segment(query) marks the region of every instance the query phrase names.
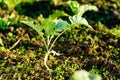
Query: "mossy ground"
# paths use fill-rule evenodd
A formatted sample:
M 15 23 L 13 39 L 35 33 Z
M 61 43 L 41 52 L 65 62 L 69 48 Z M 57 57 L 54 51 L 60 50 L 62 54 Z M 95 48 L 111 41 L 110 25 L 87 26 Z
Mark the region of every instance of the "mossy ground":
M 86 2 L 82 2 L 82 4 L 87 2 L 98 6 L 100 10 L 99 12 L 95 13 L 91 11 L 92 12 L 88 12 L 83 16 L 86 17 L 89 21 L 92 26 L 93 26 L 94 30 L 92 30 L 84 26 L 76 26 L 73 32 L 69 31 L 68 31 L 61 36 L 55 44 L 53 48 L 53 49 L 61 54 L 60 56 L 55 56 L 51 54 L 47 62 L 48 66 L 54 70 L 50 72 L 46 70 L 44 64 L 45 48 L 43 42 L 36 32 L 29 27 L 24 25 L 20 24 L 20 20 L 24 20 L 33 18 L 36 19 L 36 18 L 39 14 L 43 14 L 44 17 L 48 17 L 52 12 L 53 9 L 65 10 L 67 13 L 72 15 L 73 14 L 68 11 L 70 11 L 68 7 L 67 8 L 62 5 L 60 7 L 58 6 L 52 6 L 48 3 L 42 3 L 43 5 L 40 6 L 47 7 L 45 11 L 44 8 L 39 7 L 37 11 L 33 15 L 32 11 L 36 10 L 36 7 L 34 10 L 35 4 L 39 5 L 40 3 L 34 3 L 34 5 L 30 8 L 30 11 L 29 10 L 26 6 L 31 6 L 29 5 L 22 4 L 15 8 L 19 12 L 15 12 L 16 20 L 10 25 L 8 29 L 4 30 L 1 30 L 0 34 L 1 40 L 2 38 L 4 45 L 4 49 L 1 45 L 0 50 L 0 80 L 53 80 L 68 80 L 75 70 L 85 69 L 86 70 L 95 73 L 100 74 L 105 80 L 109 80 L 114 79 L 112 80 L 120 79 L 120 35 L 119 30 L 115 30 L 117 29 L 116 24 L 120 28 L 119 24 L 120 20 L 118 17 L 114 17 L 114 11 L 117 10 L 118 13 L 120 10 L 118 9 L 120 6 L 116 3 L 118 2 L 111 2 L 107 1 L 108 5 L 104 5 L 102 6 L 98 0 L 98 3 L 94 2 L 90 2 L 84 1 Z M 0 16 L 1 18 L 5 18 L 7 19 L 13 11 L 9 11 L 9 10 L 3 7 L 0 11 Z M 22 39 L 14 49 L 8 50 L 15 42 L 21 38 L 22 36 Z M 109 7 L 114 3 L 115 6 L 116 4 L 116 9 L 114 9 L 114 7 L 112 12 Z M 102 2 L 101 0 L 101 3 L 105 3 L 104 1 Z M 29 12 L 31 12 L 29 15 L 28 11 Z M 42 10 L 41 12 L 39 11 Z M 113 12 L 112 14 L 110 13 Z M 113 15 L 112 17 L 110 16 Z

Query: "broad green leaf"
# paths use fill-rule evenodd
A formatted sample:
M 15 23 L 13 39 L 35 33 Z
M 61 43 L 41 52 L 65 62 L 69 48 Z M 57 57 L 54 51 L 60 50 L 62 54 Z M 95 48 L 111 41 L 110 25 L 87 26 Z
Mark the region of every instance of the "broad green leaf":
M 83 15 L 86 11 L 91 10 L 98 11 L 98 8 L 96 6 L 85 4 L 87 5 L 81 5 L 79 8 L 78 16 L 79 14 L 79 16 L 83 16 Z
M 78 13 L 79 9 L 79 3 L 76 1 L 69 1 L 69 4 L 71 9 L 74 14 L 78 14 L 79 12 Z
M 48 36 L 52 35 L 54 32 L 55 24 L 56 23 L 52 21 L 54 20 L 52 20 L 48 18 L 49 19 L 45 19 L 41 21 L 41 26 L 44 26 L 45 34 Z
M 56 10 L 53 14 L 49 16 L 49 17 L 53 19 L 63 16 L 70 16 L 68 14 L 63 11 Z
M 61 20 L 57 20 L 55 21 L 56 23 L 55 31 L 60 32 L 69 27 L 69 24 L 65 21 Z
M 34 30 L 38 32 L 38 34 L 43 35 L 42 30 L 43 30 L 43 26 L 37 25 L 38 24 L 35 25 L 33 21 L 20 21 L 23 23 L 29 26 L 34 29 Z
M 77 15 L 76 15 L 72 17 L 69 17 L 69 19 L 72 25 L 79 26 L 80 25 L 84 25 L 88 27 L 92 28 L 88 23 L 86 19 L 81 17 Z

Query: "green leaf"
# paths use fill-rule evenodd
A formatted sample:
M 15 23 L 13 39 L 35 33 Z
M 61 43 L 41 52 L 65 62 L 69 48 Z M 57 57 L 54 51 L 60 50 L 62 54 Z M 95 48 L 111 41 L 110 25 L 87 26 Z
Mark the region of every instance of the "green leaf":
M 9 9 L 13 8 L 17 5 L 22 2 L 32 2 L 32 0 L 4 0 L 5 4 L 7 4 L 7 5 Z
M 69 1 L 70 9 L 71 7 L 72 11 L 74 14 L 78 14 L 79 12 L 79 3 L 76 1 Z
M 38 34 L 43 35 L 42 30 L 43 30 L 43 26 L 37 25 L 38 24 L 35 25 L 33 21 L 20 21 L 23 23 L 29 26 L 38 32 Z
M 88 23 L 86 19 L 81 17 L 77 15 L 76 15 L 72 17 L 69 17 L 69 19 L 72 25 L 76 26 L 83 25 L 87 26 L 88 27 L 92 28 Z
M 78 14 L 79 16 L 83 16 L 83 15 L 86 11 L 91 10 L 98 11 L 98 8 L 96 6 L 85 4 L 87 5 L 82 5 L 80 6 L 78 12 L 79 10 Z
M 4 0 L 5 2 L 6 5 L 7 3 L 8 8 L 13 8 L 22 1 L 18 0 Z
M 48 18 L 49 19 L 45 19 L 41 21 L 41 26 L 44 26 L 45 33 L 48 37 L 49 36 L 55 33 L 52 32 L 54 32 L 55 24 L 56 23 L 52 21 L 54 20 L 52 20 Z
M 68 14 L 63 11 L 56 10 L 53 14 L 49 16 L 49 17 L 53 19 L 63 16 L 70 16 Z
M 96 6 L 85 4 L 87 5 L 81 5 L 81 7 L 77 1 L 69 1 L 70 8 L 71 8 L 73 13 L 76 15 L 83 16 L 83 15 L 86 11 L 91 10 L 98 11 L 98 8 Z
M 55 21 L 56 23 L 55 31 L 60 32 L 69 27 L 69 24 L 65 21 L 61 20 L 57 20 Z

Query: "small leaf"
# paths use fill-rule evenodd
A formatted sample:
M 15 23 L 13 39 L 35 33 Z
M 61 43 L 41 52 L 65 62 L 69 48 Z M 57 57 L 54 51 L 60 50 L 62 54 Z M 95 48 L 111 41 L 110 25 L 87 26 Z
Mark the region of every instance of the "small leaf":
M 72 17 L 69 17 L 69 19 L 72 25 L 79 26 L 80 25 L 84 25 L 88 27 L 92 28 L 88 23 L 86 19 L 78 16 L 79 15 L 76 15 Z
M 83 16 L 83 15 L 86 11 L 91 10 L 98 11 L 98 8 L 96 6 L 85 4 L 87 5 L 81 5 L 81 7 L 77 1 L 69 1 L 70 8 L 71 8 L 73 13 L 76 15 Z
M 86 5 L 88 4 L 84 5 L 81 5 L 79 8 L 78 16 L 79 14 L 79 16 L 83 16 L 83 15 L 86 11 L 91 10 L 98 11 L 98 8 L 97 7 L 92 5 Z
M 78 12 L 79 8 L 79 3 L 76 1 L 69 1 L 70 8 L 71 8 L 73 13 L 76 14 L 80 13 Z
M 49 17 L 53 19 L 63 16 L 70 16 L 68 14 L 63 11 L 56 10 L 53 14 L 49 16 Z
M 55 21 L 56 23 L 55 31 L 59 32 L 64 30 L 65 29 L 69 27 L 69 24 L 65 21 L 61 20 L 57 20 Z
M 43 35 L 42 30 L 43 30 L 43 26 L 37 25 L 38 24 L 35 25 L 33 21 L 20 21 L 23 23 L 29 26 L 34 29 L 34 30 L 38 32 L 38 34 Z
M 5 2 L 6 5 L 7 3 L 8 8 L 13 8 L 22 1 L 18 0 L 4 0 Z
M 54 31 L 55 25 L 55 21 L 54 23 L 51 19 L 47 18 L 49 19 L 45 19 L 41 21 L 41 26 L 44 26 L 45 34 L 48 36 L 52 35 Z

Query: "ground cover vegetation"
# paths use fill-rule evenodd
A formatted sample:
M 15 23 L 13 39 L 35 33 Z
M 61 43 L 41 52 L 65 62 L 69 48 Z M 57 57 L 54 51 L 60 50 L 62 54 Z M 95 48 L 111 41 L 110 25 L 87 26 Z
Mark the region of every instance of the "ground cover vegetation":
M 70 1 L 66 0 L 8 0 L 0 0 L 0 80 L 79 80 L 77 79 L 84 80 L 115 80 L 120 79 L 120 21 L 120 2 L 115 0 L 111 0 L 109 1 L 105 0 L 101 1 L 100 0 L 96 1 L 92 0 L 87 1 L 87 0 Z M 80 73 L 84 73 L 83 75 Z

